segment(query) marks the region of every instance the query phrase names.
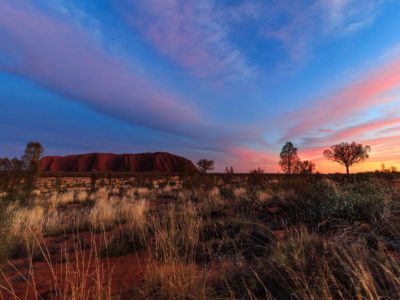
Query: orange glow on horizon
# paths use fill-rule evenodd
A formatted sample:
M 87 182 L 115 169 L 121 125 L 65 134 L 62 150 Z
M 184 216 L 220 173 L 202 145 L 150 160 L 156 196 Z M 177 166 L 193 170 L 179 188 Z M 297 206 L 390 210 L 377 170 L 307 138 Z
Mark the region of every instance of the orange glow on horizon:
M 389 136 L 385 137 L 360 141 L 362 144 L 371 146 L 371 152 L 368 159 L 365 161 L 350 167 L 350 172 L 354 173 L 361 172 L 373 172 L 381 169 L 381 165 L 385 163 L 386 169 L 394 165 L 400 172 L 400 136 Z M 282 172 L 279 167 L 278 163 L 279 159 L 279 151 L 271 152 L 258 150 L 247 148 L 235 148 L 230 151 L 238 160 L 236 167 L 233 165 L 238 172 L 247 172 L 252 169 L 259 167 L 270 173 Z M 345 173 L 345 167 L 335 162 L 330 161 L 323 156 L 323 151 L 330 146 L 321 146 L 302 150 L 301 147 L 298 151 L 298 155 L 301 160 L 312 160 L 316 165 L 316 171 L 323 173 Z

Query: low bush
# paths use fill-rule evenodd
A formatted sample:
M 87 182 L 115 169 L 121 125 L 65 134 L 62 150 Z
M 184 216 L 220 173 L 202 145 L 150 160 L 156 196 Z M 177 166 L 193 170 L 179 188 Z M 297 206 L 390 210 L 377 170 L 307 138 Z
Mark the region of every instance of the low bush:
M 369 222 L 374 222 L 378 216 L 380 216 L 385 207 L 390 207 L 395 191 L 389 186 L 379 180 L 369 179 L 352 183 L 344 183 L 340 184 L 328 181 L 321 181 L 313 186 L 312 190 L 313 194 L 310 202 L 309 202 L 315 217 L 321 220 L 329 218 L 341 219 L 352 222 L 359 220 Z
M 11 238 L 10 234 L 11 224 L 11 219 L 9 214 L 7 213 L 6 208 L 3 204 L 0 204 L 0 257 L 0 263 L 8 259 L 10 254 L 10 248 L 9 250 Z

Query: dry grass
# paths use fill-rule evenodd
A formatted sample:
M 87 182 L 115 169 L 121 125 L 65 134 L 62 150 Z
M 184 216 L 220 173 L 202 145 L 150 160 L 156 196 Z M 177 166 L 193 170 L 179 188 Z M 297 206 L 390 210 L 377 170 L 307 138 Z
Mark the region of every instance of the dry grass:
M 169 262 L 174 261 L 178 261 L 189 262 L 194 261 L 195 250 L 197 245 L 201 223 L 201 219 L 197 215 L 197 210 L 193 203 L 188 202 L 182 205 L 172 206 L 165 209 L 162 216 L 154 216 L 149 219 L 149 224 L 150 229 L 153 234 L 154 242 L 152 246 L 152 253 L 157 260 Z
M 141 289 L 141 294 L 144 299 L 189 299 L 209 299 L 209 291 L 207 285 L 207 273 L 194 264 L 184 264 L 171 262 L 160 265 L 156 263 L 149 264 L 147 271 L 144 278 L 144 283 Z
M 121 199 L 114 197 L 110 197 L 109 199 L 105 198 L 101 198 L 95 202 L 94 207 L 90 211 L 88 218 L 90 226 L 95 230 L 106 230 L 112 228 L 117 224 L 128 223 L 133 226 L 142 227 L 145 222 L 145 217 L 148 205 L 145 200 L 133 200 Z
M 149 255 L 145 267 L 146 271 L 140 283 L 132 287 L 142 299 L 390 299 L 400 299 L 400 266 L 397 258 L 400 248 L 400 192 L 389 184 L 377 181 L 349 184 L 324 179 L 320 182 L 299 182 L 272 180 L 270 186 L 260 187 L 235 185 L 204 187 L 192 189 L 164 186 L 152 189 L 145 187 L 100 187 L 94 192 L 82 187 L 68 189 L 61 192 L 41 192 L 29 206 L 10 204 L 6 212 L 10 216 L 9 235 L 22 238 L 29 265 L 29 273 L 23 274 L 32 299 L 41 299 L 35 288 L 35 258 L 40 252 L 41 260 L 47 263 L 52 284 L 52 295 L 58 299 L 111 299 L 119 294 L 111 288 L 113 272 L 108 263 L 111 257 L 128 255 L 143 251 Z M 63 251 L 61 269 L 56 267 L 44 241 L 46 236 L 90 231 L 93 240 L 88 248 L 76 238 L 73 251 Z M 3 280 L 0 289 L 1 298 L 20 295 L 11 281 Z M 278 239 L 272 236 L 271 229 L 284 233 Z M 268 209 L 277 206 L 284 212 L 272 212 Z M 338 203 L 349 205 L 342 208 Z M 327 218 L 322 220 L 320 212 Z
M 7 210 L 9 214 L 13 216 L 12 219 L 11 231 L 10 232 L 13 236 L 18 237 L 23 237 L 27 235 L 36 234 L 40 235 L 42 234 L 45 222 L 44 217 L 45 213 L 45 209 L 40 206 L 36 206 L 31 208 L 19 207 L 16 205 L 11 205 Z
M 48 248 L 45 245 L 43 237 L 32 233 L 33 241 L 40 252 L 43 260 L 47 264 L 49 288 L 50 293 L 45 296 L 54 299 L 72 299 L 76 300 L 93 299 L 113 299 L 111 291 L 112 271 L 107 269 L 107 264 L 100 260 L 96 245 L 93 241 L 89 251 L 84 250 L 79 238 L 74 239 L 74 250 L 72 255 L 65 248 L 61 253 L 64 262 L 61 266 L 53 261 Z M 8 278 L 0 267 L 0 271 L 4 283 L 0 284 L 0 299 L 43 299 L 42 295 L 40 295 L 36 285 L 36 278 L 38 275 L 33 262 L 35 253 L 31 251 L 27 254 L 28 267 L 27 265 L 28 273 L 21 273 L 16 266 L 9 262 L 7 268 L 13 268 L 25 284 L 24 291 L 18 290 L 14 287 L 12 282 Z

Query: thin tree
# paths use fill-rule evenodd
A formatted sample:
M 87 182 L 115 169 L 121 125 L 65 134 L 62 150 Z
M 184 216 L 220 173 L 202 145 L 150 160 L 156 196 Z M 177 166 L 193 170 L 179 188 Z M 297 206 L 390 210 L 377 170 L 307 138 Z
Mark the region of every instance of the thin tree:
M 22 157 L 23 170 L 25 171 L 25 190 L 27 194 L 27 198 L 28 198 L 36 183 L 36 182 L 40 175 L 40 161 L 43 154 L 43 147 L 40 143 L 36 142 L 29 142 L 26 147 L 24 154 Z
M 29 142 L 26 146 L 24 154 L 22 157 L 23 165 L 24 170 L 29 170 L 36 169 L 40 163 L 40 160 L 43 154 L 43 147 L 40 143 L 36 142 Z
M 214 160 L 200 159 L 197 163 L 197 165 L 201 173 L 207 173 L 207 171 L 215 169 L 214 168 Z
M 364 161 L 369 158 L 369 154 L 372 148 L 368 145 L 364 146 L 355 142 L 349 143 L 344 142 L 339 144 L 333 145 L 323 153 L 326 158 L 330 160 L 338 163 L 345 166 L 347 175 L 349 175 L 349 168 L 353 165 L 357 164 Z
M 285 173 L 290 174 L 294 173 L 297 162 L 298 163 L 299 159 L 297 153 L 297 149 L 292 143 L 288 141 L 283 147 L 281 152 L 280 155 L 280 159 L 279 164 L 281 168 Z
M 228 184 L 231 183 L 232 180 L 234 175 L 234 170 L 232 166 L 228 167 L 229 166 L 225 167 L 225 174 L 224 178 L 226 183 Z

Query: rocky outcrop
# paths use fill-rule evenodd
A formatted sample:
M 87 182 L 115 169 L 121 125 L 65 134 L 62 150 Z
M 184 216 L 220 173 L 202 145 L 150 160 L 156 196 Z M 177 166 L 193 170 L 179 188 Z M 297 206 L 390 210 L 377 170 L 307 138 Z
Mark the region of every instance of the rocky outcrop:
M 197 169 L 191 161 L 185 158 L 172 154 L 164 152 L 158 152 L 154 153 L 128 154 L 97 153 L 83 154 L 79 155 L 59 156 L 50 156 L 44 157 L 41 161 L 41 170 L 44 172 L 108 172 L 141 172 L 164 173 L 197 172 Z

